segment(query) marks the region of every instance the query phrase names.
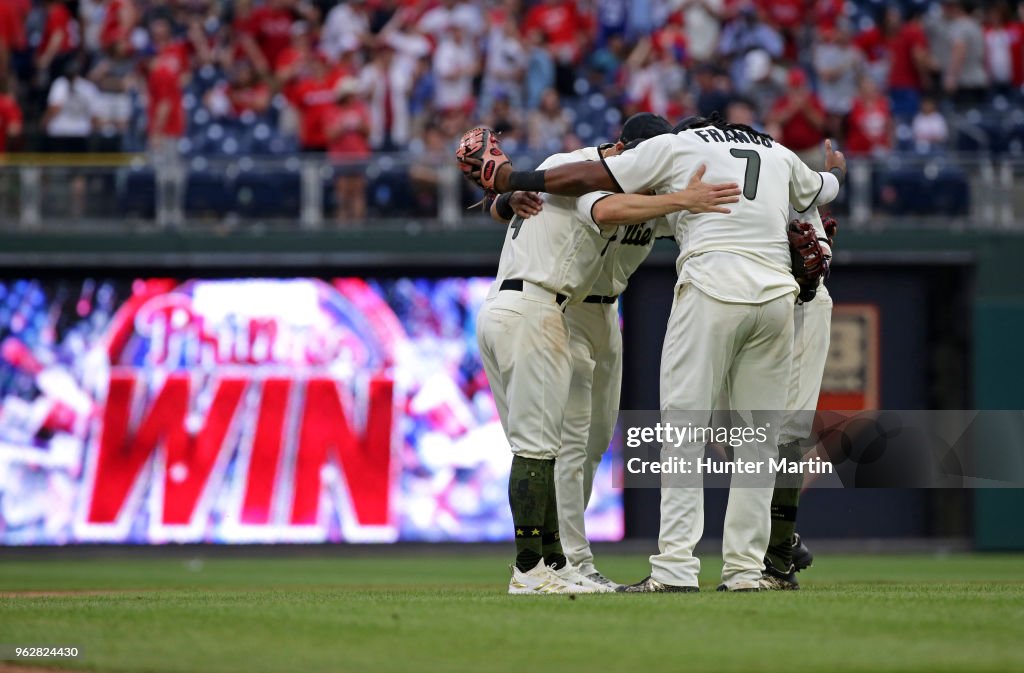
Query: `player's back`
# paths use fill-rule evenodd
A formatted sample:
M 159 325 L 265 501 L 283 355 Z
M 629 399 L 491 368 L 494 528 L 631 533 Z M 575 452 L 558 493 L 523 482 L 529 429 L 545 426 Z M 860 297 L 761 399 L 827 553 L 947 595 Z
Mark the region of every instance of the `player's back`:
M 704 181 L 712 183 L 736 182 L 743 191 L 739 202 L 729 205 L 730 213 L 681 214 L 683 239 L 679 242 L 691 255 L 714 250 L 725 250 L 753 257 L 765 264 L 789 271 L 789 253 L 785 230 L 789 209 L 791 164 L 795 157 L 792 152 L 764 136 L 751 136 L 741 131 L 727 131 L 709 127 L 678 133 L 680 163 L 691 169 L 676 179 L 675 189 L 683 189 L 696 169 L 703 163 L 707 168 Z
M 611 234 L 604 235 L 587 217 L 581 217 L 577 210 L 577 198 L 543 194 L 544 206 L 540 213 L 526 220 L 516 216 L 510 223 L 503 246 L 498 271 L 498 279 L 522 279 L 539 285 L 553 292 L 564 294 L 577 301 L 584 296 L 601 269 L 601 255 Z M 562 164 L 588 160 L 599 160 L 597 149 L 591 147 L 549 157 L 537 168 L 548 169 Z
M 672 157 L 673 168 L 663 172 L 671 177 L 657 186 L 659 192 L 683 190 L 701 164 L 707 167 L 703 181 L 711 183 L 737 182 L 743 192 L 738 202 L 729 206 L 730 213 L 691 214 L 684 212 L 669 215 L 680 250 L 677 266 L 681 282 L 692 282 L 709 294 L 724 301 L 759 303 L 796 290 L 796 285 L 790 272 L 790 256 L 786 229 L 791 200 L 800 198 L 812 189 L 820 189 L 821 176 L 802 164 L 795 154 L 765 135 L 710 126 L 684 131 L 663 141 Z M 807 204 L 815 200 L 812 192 Z

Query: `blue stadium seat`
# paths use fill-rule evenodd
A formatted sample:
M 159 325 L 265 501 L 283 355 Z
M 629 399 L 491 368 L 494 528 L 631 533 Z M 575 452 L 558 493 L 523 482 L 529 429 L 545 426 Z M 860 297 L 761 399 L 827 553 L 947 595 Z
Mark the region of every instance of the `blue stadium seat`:
M 186 214 L 191 216 L 202 215 L 215 215 L 222 216 L 234 210 L 236 193 L 232 187 L 230 179 L 225 176 L 222 171 L 212 170 L 203 168 L 190 170 L 186 178 L 184 206 Z
M 965 174 L 958 168 L 945 166 L 925 169 L 918 167 L 896 167 L 881 172 L 874 187 L 876 207 L 887 213 L 894 215 L 967 215 L 969 208 L 969 187 Z
M 283 218 L 296 218 L 300 215 L 301 195 L 301 184 L 298 171 L 253 169 L 248 171 L 242 171 L 235 180 L 234 195 L 239 214 L 246 217 Z
M 132 167 L 124 170 L 118 174 L 117 185 L 117 199 L 119 211 L 124 214 L 148 218 L 155 217 L 155 204 L 156 196 L 155 175 L 153 169 Z
M 932 207 L 930 213 L 938 215 L 967 215 L 969 211 L 969 185 L 966 175 L 963 170 L 958 167 L 947 166 L 941 169 L 937 176 L 928 180 L 929 184 L 928 189 L 931 199 L 930 203 Z

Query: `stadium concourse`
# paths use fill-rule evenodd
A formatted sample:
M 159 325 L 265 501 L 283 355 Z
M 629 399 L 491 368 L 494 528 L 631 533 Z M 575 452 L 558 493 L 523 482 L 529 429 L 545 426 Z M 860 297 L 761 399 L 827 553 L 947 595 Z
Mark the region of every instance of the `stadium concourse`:
M 1023 29 L 1017 2 L 968 3 L 909 0 L 885 4 L 868 0 L 615 0 L 593 3 L 564 0 L 467 2 L 441 0 L 5 0 L 0 12 L 0 152 L 159 152 L 194 159 L 277 157 L 322 153 L 334 165 L 326 170 L 324 208 L 344 222 L 360 221 L 369 216 L 437 213 L 438 164 L 461 131 L 478 122 L 496 128 L 510 154 L 536 158 L 613 138 L 626 115 L 646 109 L 671 119 L 714 112 L 767 130 L 813 163 L 820 162 L 816 149 L 828 134 L 851 156 L 877 159 L 871 180 L 872 206 L 897 215 L 966 214 L 970 196 L 965 171 L 943 155 L 1020 154 L 1024 149 L 1024 112 L 1019 106 L 1024 75 Z M 268 184 L 277 186 L 283 215 L 298 207 L 300 180 L 294 165 L 227 176 L 201 162 L 190 164 L 188 189 L 193 212 L 255 216 L 275 210 L 257 196 Z M 118 182 L 118 211 L 152 212 L 153 171 L 141 168 Z M 76 179 L 72 191 L 72 215 L 90 212 L 84 180 Z M 934 160 L 929 171 L 914 162 L 916 156 Z

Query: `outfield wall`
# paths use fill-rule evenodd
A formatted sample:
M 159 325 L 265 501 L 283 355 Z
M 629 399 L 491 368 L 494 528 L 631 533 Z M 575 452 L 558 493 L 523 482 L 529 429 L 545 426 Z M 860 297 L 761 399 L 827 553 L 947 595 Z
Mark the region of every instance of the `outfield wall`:
M 839 400 L 893 408 L 1024 408 L 1020 383 L 1024 368 L 1018 345 L 1024 322 L 1024 270 L 1019 263 L 1024 247 L 1023 237 L 975 232 L 852 232 L 842 231 L 831 291 L 847 326 L 844 350 L 832 359 L 844 363 L 830 391 Z M 7 278 L 76 279 L 101 276 L 110 278 L 315 277 L 325 278 L 470 277 L 493 273 L 502 232 L 486 226 L 455 231 L 434 231 L 389 225 L 352 232 L 335 231 L 123 232 L 54 235 L 20 231 L 0 234 L 0 256 Z M 1019 492 L 923 491 L 815 491 L 808 495 L 801 522 L 808 534 L 823 537 L 907 537 L 975 535 L 979 548 L 1024 547 L 1024 532 L 1019 527 Z M 657 360 L 673 282 L 673 246 L 661 242 L 623 302 L 626 355 L 623 407 L 656 408 Z M 655 534 L 656 493 L 631 490 L 625 494 L 625 534 L 644 538 Z M 724 491 L 709 495 L 708 535 L 719 533 L 717 511 L 724 501 Z M 362 539 L 343 533 L 344 505 L 325 540 Z M 500 518 L 493 519 L 493 537 L 477 534 L 464 539 L 502 539 Z M 605 510 L 611 539 L 615 537 L 615 508 Z M 393 539 L 403 525 L 393 522 L 379 539 Z M 2 502 L 9 504 L 13 496 L 5 491 Z M 494 499 L 495 513 L 500 509 L 500 495 Z M 424 530 L 436 529 L 437 524 L 426 522 Z M 466 468 L 448 465 L 453 474 Z M 471 489 L 467 499 L 481 499 Z M 458 521 L 451 529 L 466 530 Z

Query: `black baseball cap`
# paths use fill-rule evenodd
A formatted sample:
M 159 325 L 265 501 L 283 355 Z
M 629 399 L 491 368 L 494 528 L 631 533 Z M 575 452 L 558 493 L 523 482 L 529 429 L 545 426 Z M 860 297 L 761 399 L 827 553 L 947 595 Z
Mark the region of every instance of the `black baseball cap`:
M 641 112 L 630 116 L 623 124 L 619 140 L 628 148 L 634 146 L 642 141 L 653 137 L 671 132 L 671 125 L 664 117 L 648 112 Z

